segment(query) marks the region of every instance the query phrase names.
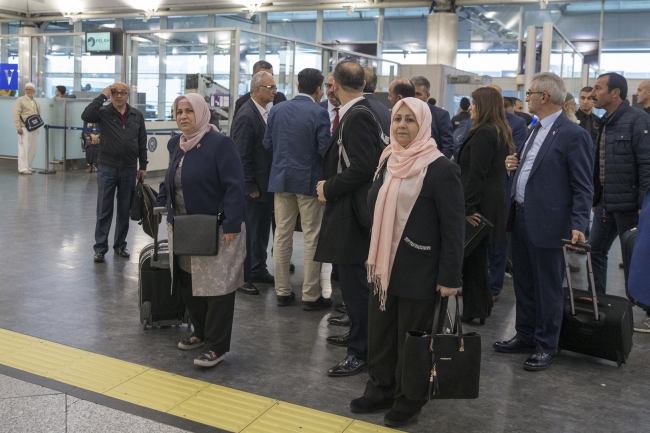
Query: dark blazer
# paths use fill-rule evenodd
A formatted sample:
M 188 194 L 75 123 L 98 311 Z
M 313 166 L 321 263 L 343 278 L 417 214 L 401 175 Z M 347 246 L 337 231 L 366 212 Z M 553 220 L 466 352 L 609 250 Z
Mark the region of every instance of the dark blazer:
M 372 178 L 377 167 L 381 149 L 377 125 L 371 114 L 363 110 L 353 110 L 354 107 L 363 106 L 370 108 L 370 104 L 365 98 L 353 105 L 342 118 L 337 129 L 333 133 L 324 157 L 323 165 L 324 193 L 327 202 L 325 206 L 317 248 L 314 259 L 319 262 L 339 264 L 363 264 L 367 261 L 370 242 L 370 233 L 358 221 L 352 210 L 352 199 L 358 204 L 367 200 L 367 193 L 372 183 Z M 342 128 L 342 144 L 346 151 L 350 161 L 350 167 L 343 166 L 343 171 L 337 175 L 339 156 L 337 141 Z
M 251 95 L 250 92 L 240 97 L 236 102 L 233 117 L 234 118 L 245 103 L 251 99 Z M 277 92 L 273 102 L 274 106 L 282 102 L 287 100 L 286 96 L 281 92 Z
M 461 286 L 465 221 L 463 194 L 458 166 L 445 158 L 439 158 L 429 165 L 420 193 L 406 223 L 401 239 L 396 252 L 388 288 L 388 294 L 413 299 L 430 299 L 435 297 L 437 284 L 452 288 L 456 288 Z M 373 214 L 379 190 L 383 184 L 385 164 L 367 195 L 370 209 Z
M 577 124 L 569 120 L 563 113 L 554 123 L 541 146 L 531 169 L 526 186 L 524 201 L 524 210 L 528 235 L 534 245 L 539 248 L 559 248 L 561 239 L 569 237 L 572 230 L 584 231 L 590 215 L 593 193 L 592 173 L 593 165 L 593 143 L 588 133 Z M 519 164 L 518 171 L 524 165 Z M 514 193 L 510 196 L 514 201 Z M 512 192 L 517 188 L 513 185 Z
M 383 104 L 377 100 L 373 94 L 368 93 L 363 95 L 365 99 L 369 102 L 372 110 L 377 116 L 383 132 L 387 137 L 390 137 L 391 111 Z
M 271 150 L 267 150 L 263 146 L 266 124 L 253 100 L 249 99 L 241 108 L 239 112 L 234 118 L 231 130 L 231 136 L 236 145 L 240 155 L 246 181 L 246 195 L 249 196 L 256 191 L 260 193 L 259 197 L 251 200 L 265 202 L 272 200 L 272 196 L 268 192 L 268 185 L 273 155 Z
M 518 155 L 522 154 L 521 152 L 530 131 L 527 128 L 526 121 L 517 115 L 505 111 L 505 116 L 513 135 L 514 144 Z M 463 128 L 462 132 L 458 130 L 457 141 L 460 147 L 465 141 L 466 135 L 473 126 L 473 120 L 469 118 L 459 127 Z
M 453 156 L 455 148 L 452 133 L 452 126 L 449 113 L 445 110 L 427 103 L 431 112 L 432 117 L 431 134 L 439 149 L 447 158 L 451 158 Z
M 581 110 L 579 108 L 576 113 L 576 116 L 579 121 L 580 126 L 584 128 L 588 132 L 592 138 L 595 147 L 597 148 L 598 138 L 600 130 L 600 117 L 593 113 L 588 115 Z
M 330 102 L 326 99 L 323 101 L 319 102 L 319 105 L 323 107 L 327 110 L 329 106 L 328 107 L 328 102 Z
M 186 153 L 180 148 L 166 172 L 165 180 L 161 182 L 157 199 L 158 206 L 167 206 L 167 222 L 173 225 L 173 216 L 172 201 L 174 190 L 173 180 L 180 160 L 184 155 L 182 177 L 183 196 L 187 214 L 197 214 L 218 215 L 222 200 L 224 218 L 222 226 L 224 233 L 241 233 L 241 225 L 244 220 L 246 207 L 244 192 L 244 175 L 239 155 L 235 146 L 230 138 L 217 131 L 210 131 L 201 139 L 200 144 Z M 167 147 L 171 159 L 178 144 L 181 136 L 177 135 L 169 140 Z
M 499 141 L 496 127 L 485 123 L 469 134 L 459 151 L 458 162 L 460 168 L 465 200 L 465 215 L 468 216 L 478 212 L 494 225 L 490 235 L 490 243 L 507 242 L 506 229 L 506 205 L 504 193 L 506 173 L 505 160 L 509 153 L 507 146 Z

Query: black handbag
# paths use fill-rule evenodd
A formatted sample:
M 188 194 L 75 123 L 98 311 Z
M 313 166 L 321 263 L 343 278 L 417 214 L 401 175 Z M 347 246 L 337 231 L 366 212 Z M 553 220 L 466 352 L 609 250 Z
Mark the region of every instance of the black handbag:
M 218 226 L 221 225 L 221 214 L 215 215 L 194 214 L 192 215 L 179 215 L 174 217 L 174 224 L 173 231 L 174 235 L 173 248 L 173 254 L 182 256 L 184 255 L 195 256 L 216 256 L 218 253 Z
M 478 245 L 489 233 L 493 226 L 486 218 L 479 214 L 480 220 L 478 226 L 474 226 L 466 221 L 464 251 L 464 257 L 468 257 Z
M 479 394 L 480 365 L 481 361 L 481 336 L 474 332 L 464 334 L 460 320 L 458 297 L 456 295 L 456 310 L 453 334 L 433 334 L 420 331 L 411 331 L 407 332 L 404 348 L 404 357 L 401 386 L 405 396 L 412 400 L 451 399 L 471 399 L 478 398 Z M 438 330 L 443 302 L 441 296 L 434 309 L 433 325 L 431 329 Z

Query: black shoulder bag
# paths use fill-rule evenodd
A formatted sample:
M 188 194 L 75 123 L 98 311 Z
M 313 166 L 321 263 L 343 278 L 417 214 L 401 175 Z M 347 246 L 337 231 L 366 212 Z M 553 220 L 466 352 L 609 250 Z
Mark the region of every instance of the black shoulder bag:
M 218 226 L 221 225 L 223 212 L 221 212 L 217 215 L 195 214 L 189 215 L 174 215 L 173 234 L 174 232 L 173 254 L 181 256 L 214 256 L 218 255 L 218 239 L 219 235 Z M 172 179 L 171 170 L 168 169 L 166 180 L 168 186 L 167 190 L 169 193 Z M 180 148 L 180 141 L 177 145 L 169 165 L 170 169 Z M 167 199 L 172 200 L 172 196 Z
M 32 132 L 38 129 L 44 125 L 44 121 L 42 119 L 40 115 L 40 109 L 38 104 L 35 99 L 34 102 L 38 114 L 35 114 L 27 117 L 27 119 L 23 119 L 21 115 L 20 118 L 23 123 L 28 132 Z
M 433 325 L 431 334 L 420 331 L 408 331 L 404 347 L 404 359 L 402 373 L 402 389 L 406 397 L 413 400 L 448 399 L 471 399 L 478 398 L 479 394 L 480 365 L 481 361 L 481 336 L 474 332 L 463 334 L 459 309 L 458 296 L 456 296 L 456 311 L 454 323 L 454 329 L 452 334 L 435 334 L 438 329 L 441 313 L 442 296 L 439 298 L 434 309 Z

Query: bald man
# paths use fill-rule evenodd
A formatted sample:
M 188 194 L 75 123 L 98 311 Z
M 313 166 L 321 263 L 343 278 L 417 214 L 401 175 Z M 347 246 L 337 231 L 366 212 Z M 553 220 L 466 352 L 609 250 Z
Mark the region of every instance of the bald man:
M 104 257 L 108 250 L 108 238 L 113 214 L 115 198 L 117 200 L 117 212 L 113 248 L 116 256 L 128 259 L 130 254 L 127 248 L 126 238 L 129 227 L 129 217 L 132 194 L 135 188 L 136 178 L 145 179 L 147 163 L 147 136 L 143 114 L 128 104 L 129 89 L 126 84 L 119 82 L 105 88 L 100 95 L 87 106 L 81 116 L 84 122 L 98 124 L 101 132 L 98 162 L 98 178 L 97 219 L 95 232 L 94 259 L 96 263 L 104 262 Z M 104 104 L 110 97 L 110 104 Z
M 646 113 L 650 114 L 650 80 L 645 80 L 640 83 L 636 94 L 637 102 L 643 106 Z

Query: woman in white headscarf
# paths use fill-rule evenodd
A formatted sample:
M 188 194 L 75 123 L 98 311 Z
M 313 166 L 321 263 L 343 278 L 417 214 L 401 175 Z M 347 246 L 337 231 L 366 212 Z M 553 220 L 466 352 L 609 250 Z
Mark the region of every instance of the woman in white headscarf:
M 210 111 L 202 97 L 197 94 L 187 94 L 176 99 L 174 103 L 177 123 L 182 134 L 169 140 L 170 164 L 164 180 L 160 186 L 158 205 L 167 207 L 167 223 L 174 290 L 180 290 L 194 326 L 194 331 L 190 338 L 179 342 L 178 347 L 185 350 L 203 347 L 202 351 L 193 363 L 210 368 L 223 360 L 230 347 L 236 289 L 244 283 L 245 271 L 250 272 L 250 262 L 246 259 L 245 188 L 244 174 L 239 154 L 232 140 L 219 132 L 210 122 Z M 215 215 L 221 214 L 223 218 L 218 235 L 218 256 L 177 256 L 173 254 L 174 236 L 174 217 L 181 215 L 194 214 Z
M 431 136 L 431 114 L 427 104 L 415 98 L 404 98 L 395 105 L 392 112 L 391 143 L 383 152 L 375 179 L 369 193 L 369 206 L 374 215 L 369 257 L 367 264 L 369 281 L 373 283 L 374 290 L 369 307 L 368 358 L 369 377 L 364 396 L 351 401 L 351 412 L 364 413 L 390 408 L 384 419 L 386 426 L 399 427 L 413 418 L 427 402 L 410 400 L 403 394 L 401 384 L 402 364 L 409 361 L 403 359 L 403 350 L 406 333 L 412 330 L 430 330 L 435 302 L 442 297 L 455 295 L 461 284 L 465 220 L 463 191 L 458 166 L 443 156 Z M 441 305 L 446 308 L 446 297 Z

